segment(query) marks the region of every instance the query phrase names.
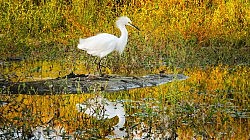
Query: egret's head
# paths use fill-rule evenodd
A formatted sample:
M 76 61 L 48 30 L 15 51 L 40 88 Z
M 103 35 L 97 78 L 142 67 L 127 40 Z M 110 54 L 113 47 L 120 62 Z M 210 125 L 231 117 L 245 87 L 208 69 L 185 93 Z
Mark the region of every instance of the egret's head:
M 129 25 L 129 23 L 132 23 L 130 19 L 129 18 L 125 16 L 122 16 L 118 18 L 116 22 L 117 26 L 122 26 L 120 25 L 124 26 L 125 25 Z
M 117 27 L 121 27 L 127 25 L 131 26 L 139 30 L 139 28 L 132 24 L 132 22 L 129 18 L 125 16 L 122 16 L 118 18 L 116 22 Z

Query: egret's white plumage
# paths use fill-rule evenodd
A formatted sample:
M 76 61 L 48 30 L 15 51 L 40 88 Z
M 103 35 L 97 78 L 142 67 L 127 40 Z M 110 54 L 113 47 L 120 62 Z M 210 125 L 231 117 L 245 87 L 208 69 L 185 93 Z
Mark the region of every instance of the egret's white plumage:
M 78 48 L 83 50 L 87 51 L 87 53 L 93 56 L 97 56 L 101 58 L 102 58 L 110 53 L 115 50 L 119 52 L 121 54 L 124 50 L 125 47 L 127 43 L 128 37 L 128 33 L 126 27 L 125 29 L 125 25 L 129 25 L 134 27 L 137 29 L 138 29 L 136 26 L 132 25 L 132 23 L 130 19 L 128 17 L 122 16 L 121 18 L 120 16 L 116 22 L 116 26 L 120 29 L 121 33 L 121 35 L 119 38 L 113 35 L 106 33 L 101 33 L 91 37 L 84 39 L 80 39 L 78 46 Z

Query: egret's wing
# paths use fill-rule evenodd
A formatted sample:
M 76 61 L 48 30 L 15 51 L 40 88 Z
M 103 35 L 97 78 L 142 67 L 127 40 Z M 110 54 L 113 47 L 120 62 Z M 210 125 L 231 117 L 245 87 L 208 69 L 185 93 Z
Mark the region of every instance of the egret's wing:
M 87 51 L 87 53 L 92 55 L 95 56 L 103 57 L 110 53 L 116 48 L 117 44 L 117 42 L 118 38 L 115 36 L 110 34 L 104 33 L 84 39 L 80 39 L 78 46 L 78 48 L 83 50 Z

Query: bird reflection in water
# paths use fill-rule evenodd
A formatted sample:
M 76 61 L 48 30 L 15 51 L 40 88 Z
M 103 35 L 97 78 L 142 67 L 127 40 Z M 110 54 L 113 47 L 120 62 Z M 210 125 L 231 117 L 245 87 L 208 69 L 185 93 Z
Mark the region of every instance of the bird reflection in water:
M 119 102 L 112 102 L 105 98 L 98 96 L 95 98 L 91 98 L 89 99 L 85 102 L 80 104 L 76 104 L 76 107 L 79 112 L 84 112 L 84 113 L 97 118 L 98 120 L 105 119 L 109 119 L 113 118 L 117 116 L 119 118 L 119 122 L 115 125 L 113 127 L 113 131 L 114 135 L 110 135 L 105 138 L 122 138 L 127 136 L 127 133 L 125 128 L 124 130 L 125 118 L 125 110 L 123 104 Z

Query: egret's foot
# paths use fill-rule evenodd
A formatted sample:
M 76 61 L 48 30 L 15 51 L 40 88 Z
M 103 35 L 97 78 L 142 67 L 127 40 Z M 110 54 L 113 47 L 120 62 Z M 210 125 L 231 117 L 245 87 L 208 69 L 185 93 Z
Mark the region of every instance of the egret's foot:
M 107 75 L 107 73 L 110 73 L 110 68 L 106 66 L 103 65 L 98 66 L 97 70 L 99 73 L 98 73 L 100 77 L 103 77 L 104 75 Z M 103 69 L 104 69 L 104 72 L 103 72 Z M 108 68 L 108 71 L 107 68 Z M 108 72 L 106 73 L 106 72 Z

